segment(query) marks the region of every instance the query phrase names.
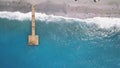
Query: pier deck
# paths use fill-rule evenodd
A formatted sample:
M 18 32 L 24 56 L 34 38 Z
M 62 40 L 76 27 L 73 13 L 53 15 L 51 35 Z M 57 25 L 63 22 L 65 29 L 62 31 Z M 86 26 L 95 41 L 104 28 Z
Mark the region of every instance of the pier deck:
M 37 35 L 35 35 L 35 8 L 33 4 L 32 7 L 32 28 L 31 26 L 32 30 L 32 35 L 29 35 L 28 40 L 29 40 L 28 43 L 30 45 L 38 45 L 39 43 L 39 36 Z

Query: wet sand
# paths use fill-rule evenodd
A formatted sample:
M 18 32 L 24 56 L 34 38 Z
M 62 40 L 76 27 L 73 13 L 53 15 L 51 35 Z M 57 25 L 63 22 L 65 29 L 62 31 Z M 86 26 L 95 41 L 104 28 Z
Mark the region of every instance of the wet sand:
M 98 17 L 98 16 L 105 17 L 120 17 L 120 2 L 119 0 L 103 1 L 102 0 L 98 2 L 95 3 L 93 0 L 90 1 L 90 0 L 79 1 L 81 0 L 76 1 L 72 0 L 74 1 L 66 0 L 67 1 L 62 0 L 58 2 L 58 0 L 49 0 L 48 2 L 48 0 L 40 2 L 41 1 L 37 0 L 36 3 L 35 8 L 36 6 L 36 11 L 39 12 L 43 13 L 56 15 L 61 16 L 71 17 L 78 18 L 83 18 Z M 31 5 L 30 3 L 23 0 L 24 1 L 20 0 L 21 1 L 17 0 L 19 1 L 0 1 L 0 11 L 13 11 L 11 12 L 19 11 L 24 13 L 32 11 L 31 10 Z

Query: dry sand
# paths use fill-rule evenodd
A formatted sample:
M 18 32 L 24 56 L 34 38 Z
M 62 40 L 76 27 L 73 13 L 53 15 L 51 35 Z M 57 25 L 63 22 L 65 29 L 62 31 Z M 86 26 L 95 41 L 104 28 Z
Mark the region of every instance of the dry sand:
M 120 17 L 120 0 L 100 0 L 100 1 L 95 3 L 93 0 L 76 0 L 78 1 L 72 0 L 0 0 L 0 11 L 18 11 L 26 13 L 26 12 L 30 12 L 31 10 L 31 3 L 34 4 L 36 4 L 36 11 L 39 12 L 48 14 L 52 14 L 56 15 L 69 17 L 80 18 L 99 17 L 97 16 L 108 17 Z

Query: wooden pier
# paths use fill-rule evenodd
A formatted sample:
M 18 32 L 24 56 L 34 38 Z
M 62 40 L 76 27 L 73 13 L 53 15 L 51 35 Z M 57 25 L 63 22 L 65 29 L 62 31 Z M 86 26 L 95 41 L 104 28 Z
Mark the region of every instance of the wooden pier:
M 32 7 L 32 28 L 31 26 L 32 30 L 32 35 L 29 35 L 28 40 L 28 44 L 31 45 L 39 45 L 39 36 L 37 35 L 35 35 L 35 8 L 33 4 Z

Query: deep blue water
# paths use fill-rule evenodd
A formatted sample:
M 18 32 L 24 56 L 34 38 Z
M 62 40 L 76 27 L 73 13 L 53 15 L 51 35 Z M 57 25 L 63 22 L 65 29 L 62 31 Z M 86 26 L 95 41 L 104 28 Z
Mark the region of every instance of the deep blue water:
M 86 24 L 85 22 L 73 21 L 70 23 L 66 22 L 68 21 L 63 20 L 55 22 L 51 21 L 51 22 L 42 21 L 38 20 L 36 22 L 36 34 L 40 36 L 40 42 L 39 46 L 28 46 L 28 35 L 32 34 L 31 33 L 31 21 L 29 20 L 22 20 L 24 21 L 16 20 L 0 19 L 0 68 L 120 68 L 120 32 L 117 27 L 110 28 L 108 29 L 98 28 L 98 26 L 94 24 Z

